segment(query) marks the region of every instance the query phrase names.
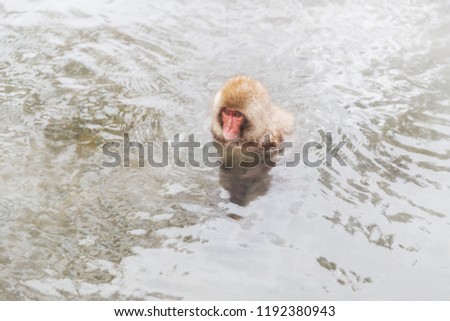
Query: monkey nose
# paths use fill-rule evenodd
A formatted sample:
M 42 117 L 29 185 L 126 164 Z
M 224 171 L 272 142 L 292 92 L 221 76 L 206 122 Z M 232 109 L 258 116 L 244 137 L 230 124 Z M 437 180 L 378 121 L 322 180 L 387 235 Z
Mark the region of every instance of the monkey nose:
M 225 121 L 225 128 L 227 131 L 231 129 L 233 123 L 233 119 L 234 118 L 230 117 Z

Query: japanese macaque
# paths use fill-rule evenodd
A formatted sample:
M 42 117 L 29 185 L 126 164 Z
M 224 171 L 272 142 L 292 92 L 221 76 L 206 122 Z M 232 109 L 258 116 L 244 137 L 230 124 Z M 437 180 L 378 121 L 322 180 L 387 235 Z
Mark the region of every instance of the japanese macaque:
M 214 137 L 217 142 L 216 146 L 224 161 L 220 170 L 219 179 L 220 185 L 229 192 L 231 202 L 244 207 L 259 196 L 264 194 L 268 191 L 271 181 L 270 170 L 275 164 L 272 160 L 272 156 L 277 155 L 284 138 L 293 132 L 294 126 L 294 117 L 289 113 L 272 102 L 267 90 L 260 82 L 245 76 L 240 76 L 228 80 L 214 98 L 213 115 L 211 130 Z M 247 146 L 254 151 L 253 156 L 249 155 Z M 270 147 L 276 147 L 273 154 Z M 237 153 L 233 152 L 237 148 Z
M 294 128 L 294 117 L 289 113 L 272 102 L 268 92 L 264 86 L 258 81 L 245 76 L 233 77 L 225 83 L 215 97 L 213 111 L 213 117 L 211 129 L 214 137 L 218 142 L 223 143 L 237 142 L 241 143 L 252 142 L 263 144 L 269 141 L 271 145 L 279 146 L 285 136 L 292 133 Z

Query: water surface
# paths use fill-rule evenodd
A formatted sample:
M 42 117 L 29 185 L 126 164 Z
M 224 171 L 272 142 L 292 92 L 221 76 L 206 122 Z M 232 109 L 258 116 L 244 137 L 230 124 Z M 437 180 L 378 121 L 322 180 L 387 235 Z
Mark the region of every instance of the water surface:
M 444 2 L 413 1 L 383 2 L 311 1 L 269 2 L 102 1 L 69 3 L 56 1 L 3 1 L 0 6 L 0 300 L 132 299 L 216 300 L 288 300 L 450 299 L 448 283 L 450 276 L 450 35 L 450 6 Z M 226 78 L 243 73 L 261 80 L 268 87 L 275 101 L 296 115 L 296 131 L 291 139 L 299 149 L 307 141 L 324 142 L 325 132 L 331 132 L 334 139 L 348 141 L 340 153 L 349 166 L 277 166 L 268 173 L 268 187 L 258 190 L 244 207 L 232 202 L 217 168 L 176 167 L 171 161 L 165 168 L 138 167 L 136 154 L 130 167 L 101 168 L 103 143 L 121 140 L 125 132 L 135 141 L 172 141 L 176 132 L 184 137 L 193 132 L 203 143 L 212 138 L 207 128 L 212 98 Z M 323 150 L 311 156 L 323 157 Z

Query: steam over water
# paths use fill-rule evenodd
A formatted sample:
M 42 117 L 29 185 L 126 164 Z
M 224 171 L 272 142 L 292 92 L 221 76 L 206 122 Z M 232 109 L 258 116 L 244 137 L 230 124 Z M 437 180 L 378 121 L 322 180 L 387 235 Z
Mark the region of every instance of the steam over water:
M 220 300 L 299 299 L 423 299 L 449 300 L 450 255 L 450 4 L 424 1 L 367 2 L 339 1 L 244 2 L 222 1 L 90 1 L 82 2 L 5 0 L 0 7 L 0 300 L 58 299 L 216 299 Z M 162 141 L 173 141 L 177 132 L 184 141 L 192 132 L 202 144 L 211 139 L 208 127 L 213 96 L 227 78 L 243 73 L 264 82 L 276 102 L 296 115 L 296 132 L 290 139 L 295 145 L 286 152 L 285 161 L 310 141 L 322 143 L 323 149 L 311 149 L 310 160 L 325 159 L 325 136 L 330 131 L 335 146 L 343 139 L 348 143 L 338 152 L 349 166 L 341 166 L 333 159 L 333 166 L 278 166 L 248 182 L 211 167 L 176 167 L 171 156 L 167 167 L 138 167 L 137 149 L 133 150 L 130 167 L 102 167 L 104 142 L 123 142 L 124 132 L 135 142 L 153 142 L 159 161 Z M 241 199 L 232 198 L 237 190 Z

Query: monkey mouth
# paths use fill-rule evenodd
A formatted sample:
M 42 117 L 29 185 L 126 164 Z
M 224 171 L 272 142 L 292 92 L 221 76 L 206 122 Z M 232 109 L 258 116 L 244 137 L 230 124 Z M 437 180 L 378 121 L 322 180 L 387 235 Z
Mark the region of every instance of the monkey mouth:
M 241 133 L 241 131 L 240 127 L 236 126 L 230 122 L 224 126 L 223 131 L 223 137 L 228 141 L 238 141 Z
M 239 140 L 239 136 L 238 133 L 226 132 L 224 132 L 223 135 L 226 141 L 230 142 L 237 141 Z

